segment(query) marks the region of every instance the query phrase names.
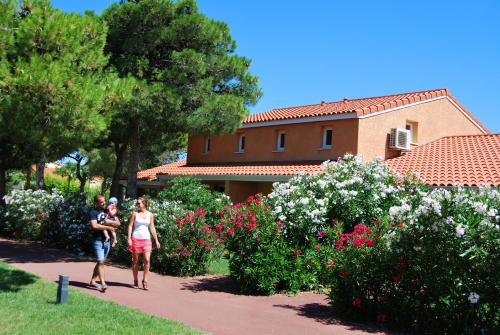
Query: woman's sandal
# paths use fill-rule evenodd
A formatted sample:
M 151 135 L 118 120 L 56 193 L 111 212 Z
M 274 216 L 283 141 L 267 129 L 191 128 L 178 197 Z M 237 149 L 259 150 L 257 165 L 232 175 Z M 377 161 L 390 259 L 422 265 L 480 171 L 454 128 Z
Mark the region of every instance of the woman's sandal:
M 134 280 L 133 287 L 133 288 L 138 289 L 139 289 L 138 280 Z
M 148 283 L 148 282 L 143 280 L 142 283 L 143 289 L 147 291 L 149 290 Z

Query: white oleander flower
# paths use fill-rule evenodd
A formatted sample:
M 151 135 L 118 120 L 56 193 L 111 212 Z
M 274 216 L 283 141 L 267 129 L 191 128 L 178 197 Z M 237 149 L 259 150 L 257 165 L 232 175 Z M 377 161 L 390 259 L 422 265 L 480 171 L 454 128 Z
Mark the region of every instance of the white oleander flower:
M 456 236 L 460 238 L 465 234 L 465 227 L 460 224 L 456 227 Z
M 468 298 L 468 299 L 471 304 L 475 304 L 478 303 L 480 296 L 480 295 L 474 292 L 471 292 Z

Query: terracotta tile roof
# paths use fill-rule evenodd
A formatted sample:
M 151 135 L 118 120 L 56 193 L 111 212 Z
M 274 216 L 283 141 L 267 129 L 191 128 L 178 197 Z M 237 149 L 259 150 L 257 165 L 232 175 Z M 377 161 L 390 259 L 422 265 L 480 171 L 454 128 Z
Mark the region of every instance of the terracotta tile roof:
M 393 108 L 408 105 L 414 103 L 447 96 L 463 109 L 468 115 L 486 131 L 489 131 L 473 115 L 452 96 L 450 90 L 445 89 L 439 89 L 420 91 L 389 95 L 373 97 L 353 99 L 344 99 L 343 101 L 331 102 L 324 102 L 316 104 L 282 108 L 276 108 L 269 111 L 250 115 L 243 121 L 243 124 L 281 120 L 302 118 L 355 113 L 358 117 L 367 115 Z
M 404 175 L 417 172 L 424 182 L 431 185 L 442 186 L 447 186 L 459 184 L 469 186 L 489 185 L 500 186 L 500 134 L 490 134 L 488 135 L 470 135 L 445 137 L 419 147 L 402 156 L 387 160 L 386 164 L 392 169 Z
M 259 162 L 237 163 L 217 163 L 203 164 L 187 165 L 185 160 L 176 162 L 149 169 L 138 172 L 138 179 L 145 180 L 154 180 L 158 174 L 175 176 L 196 175 L 242 175 L 255 176 L 259 175 L 274 176 L 281 176 L 296 175 L 302 172 L 309 174 L 313 174 L 320 171 L 321 161 L 303 162 Z

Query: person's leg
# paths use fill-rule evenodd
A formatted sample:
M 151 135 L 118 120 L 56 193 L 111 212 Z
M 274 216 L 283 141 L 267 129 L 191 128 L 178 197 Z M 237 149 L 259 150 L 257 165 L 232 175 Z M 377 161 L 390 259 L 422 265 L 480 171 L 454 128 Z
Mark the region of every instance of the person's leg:
M 109 254 L 110 250 L 110 242 L 108 241 L 104 241 L 103 243 L 102 241 L 103 257 L 99 261 L 98 269 L 99 277 L 101 284 L 102 291 L 103 293 L 107 289 L 107 285 L 105 281 L 105 273 L 104 275 L 105 269 L 104 271 L 105 266 L 105 262 Z
M 137 286 L 138 284 L 138 272 L 139 258 L 139 254 L 137 253 L 132 253 L 132 263 L 133 261 L 132 268 L 133 274 L 134 286 Z
M 94 288 L 99 288 L 99 287 L 96 283 L 97 278 L 99 277 L 99 262 L 103 260 L 104 258 L 104 251 L 102 241 L 96 240 L 93 242 L 94 256 L 95 254 L 96 263 L 94 267 L 92 277 L 90 283 L 90 285 L 96 287 Z
M 104 229 L 103 234 L 105 238 L 104 241 L 106 242 L 110 240 L 110 238 L 109 234 L 107 230 L 105 230 Z
M 90 283 L 92 285 L 94 285 L 96 280 L 98 276 L 98 269 L 99 263 L 97 262 L 94 267 L 92 277 Z
M 143 286 L 146 291 L 148 288 L 148 280 L 150 264 L 150 259 L 151 253 L 150 251 L 148 252 L 144 252 L 143 264 L 144 268 Z
M 103 288 L 106 287 L 105 277 L 104 270 L 104 260 L 100 260 L 97 265 L 98 269 L 98 275 L 101 285 Z
M 117 236 L 115 231 L 112 231 L 111 233 L 113 241 L 112 242 L 112 247 L 114 247 L 117 243 Z

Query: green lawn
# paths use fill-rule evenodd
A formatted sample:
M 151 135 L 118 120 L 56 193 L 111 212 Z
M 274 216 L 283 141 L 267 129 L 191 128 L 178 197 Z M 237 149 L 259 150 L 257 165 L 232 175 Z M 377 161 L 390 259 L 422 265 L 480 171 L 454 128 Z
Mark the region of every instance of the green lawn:
M 149 315 L 133 309 L 111 302 L 98 299 L 76 289 L 70 288 L 69 301 L 66 305 L 55 304 L 57 284 L 50 282 L 18 269 L 0 261 L 0 333 L 5 334 L 142 334 L 202 334 L 184 324 Z
M 224 257 L 223 257 L 212 262 L 209 267 L 208 272 L 208 274 L 227 275 L 230 273 L 229 268 L 229 264 L 228 260 Z

